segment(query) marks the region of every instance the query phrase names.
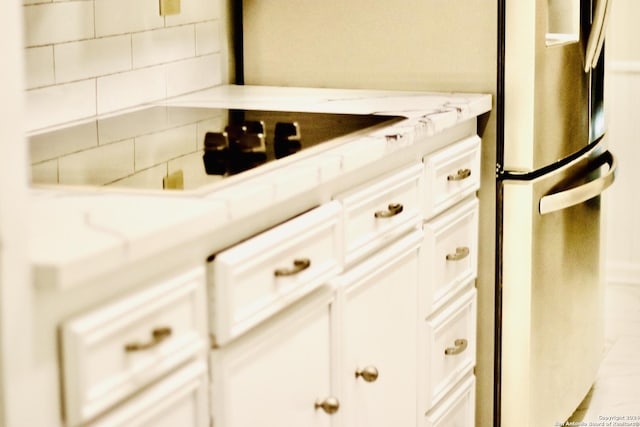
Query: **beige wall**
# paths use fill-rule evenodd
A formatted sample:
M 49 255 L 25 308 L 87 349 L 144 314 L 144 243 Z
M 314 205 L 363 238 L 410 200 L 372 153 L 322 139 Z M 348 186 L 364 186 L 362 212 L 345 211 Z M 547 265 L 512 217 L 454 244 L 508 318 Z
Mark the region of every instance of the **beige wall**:
M 609 146 L 618 159 L 619 169 L 615 184 L 608 193 L 606 209 L 608 234 L 606 256 L 608 281 L 613 282 L 640 284 L 640 200 L 638 186 L 639 180 L 637 174 L 640 157 L 640 35 L 640 0 L 615 0 L 612 4 L 612 13 L 608 28 L 607 51 L 607 79 L 606 86 Z
M 640 1 L 636 0 L 615 0 L 612 4 L 612 11 L 610 23 L 608 29 L 608 51 L 609 57 L 617 61 L 640 61 Z

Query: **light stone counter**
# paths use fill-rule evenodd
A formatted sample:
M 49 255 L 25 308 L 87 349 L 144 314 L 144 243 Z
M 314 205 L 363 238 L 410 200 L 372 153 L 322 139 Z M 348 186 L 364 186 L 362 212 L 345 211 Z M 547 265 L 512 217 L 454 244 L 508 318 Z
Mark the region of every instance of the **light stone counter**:
M 204 263 L 207 255 L 330 199 L 335 192 L 416 158 L 415 146 L 427 144 L 430 151 L 438 148 L 447 132 L 476 133 L 474 118 L 491 110 L 491 95 L 357 90 L 237 86 L 222 86 L 174 99 L 168 104 L 205 107 L 266 109 L 288 111 L 383 114 L 402 115 L 408 119 L 366 134 L 318 147 L 251 171 L 226 182 L 176 194 L 100 188 L 41 187 L 32 189 L 29 244 L 36 285 L 42 289 L 70 289 L 110 272 L 129 268 L 136 263 L 158 256 L 158 264 L 172 248 L 192 248 L 179 251 L 177 258 L 197 258 L 191 262 Z

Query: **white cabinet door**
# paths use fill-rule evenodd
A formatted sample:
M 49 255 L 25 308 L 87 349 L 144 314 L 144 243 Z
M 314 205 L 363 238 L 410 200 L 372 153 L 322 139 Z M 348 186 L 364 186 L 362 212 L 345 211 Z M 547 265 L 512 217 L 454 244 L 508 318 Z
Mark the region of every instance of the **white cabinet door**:
M 416 390 L 417 336 L 417 288 L 418 284 L 420 232 L 414 232 L 358 266 L 339 278 L 340 294 L 339 304 L 342 308 L 342 344 L 344 356 L 341 370 L 344 387 L 344 408 L 345 426 L 356 427 L 411 426 L 417 424 Z
M 250 426 L 273 427 L 291 426 L 304 427 L 331 427 L 334 417 L 321 408 L 316 408 L 316 402 L 321 403 L 332 397 L 330 375 L 331 364 L 330 355 L 331 347 L 330 338 L 331 292 L 322 292 L 321 296 L 314 295 L 290 308 L 251 332 L 212 353 L 213 413 L 213 425 L 228 427 L 245 427 Z

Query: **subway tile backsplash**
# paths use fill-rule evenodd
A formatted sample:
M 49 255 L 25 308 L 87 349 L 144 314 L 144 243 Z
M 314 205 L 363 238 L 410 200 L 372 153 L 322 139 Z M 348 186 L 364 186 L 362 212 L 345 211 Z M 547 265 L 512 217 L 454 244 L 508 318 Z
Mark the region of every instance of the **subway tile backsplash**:
M 221 22 L 222 0 L 181 0 L 181 14 L 163 17 L 159 15 L 159 0 L 23 0 L 25 27 L 25 53 L 27 96 L 27 127 L 32 131 L 168 98 L 223 84 L 222 47 L 226 46 L 224 26 Z

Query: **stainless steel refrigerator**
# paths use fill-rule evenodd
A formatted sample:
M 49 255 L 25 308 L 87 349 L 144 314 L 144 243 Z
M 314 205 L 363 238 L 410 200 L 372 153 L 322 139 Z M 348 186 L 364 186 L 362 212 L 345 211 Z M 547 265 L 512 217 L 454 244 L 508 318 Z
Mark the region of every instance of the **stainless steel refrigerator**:
M 237 2 L 236 80 L 249 84 L 489 92 L 495 96 L 494 109 L 478 123 L 482 140 L 482 187 L 480 191 L 480 244 L 478 280 L 478 336 L 476 408 L 476 426 L 549 426 L 565 421 L 581 402 L 593 382 L 603 353 L 603 300 L 600 213 L 602 192 L 613 183 L 616 167 L 613 155 L 606 148 L 604 112 L 604 31 L 611 0 L 477 0 L 469 1 L 413 0 L 384 1 L 380 0 L 246 0 Z

